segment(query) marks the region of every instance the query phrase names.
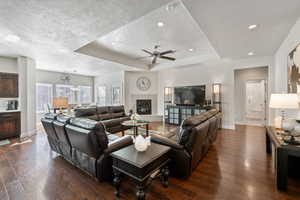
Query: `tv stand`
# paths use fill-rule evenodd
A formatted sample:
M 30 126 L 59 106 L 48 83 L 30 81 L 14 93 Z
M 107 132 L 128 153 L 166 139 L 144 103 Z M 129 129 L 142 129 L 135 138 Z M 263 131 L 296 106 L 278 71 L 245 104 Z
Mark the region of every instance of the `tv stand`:
M 184 119 L 185 119 L 191 116 L 199 114 L 208 110 L 204 107 L 199 105 L 168 105 L 165 109 L 165 122 L 169 124 L 178 125 L 180 125 Z

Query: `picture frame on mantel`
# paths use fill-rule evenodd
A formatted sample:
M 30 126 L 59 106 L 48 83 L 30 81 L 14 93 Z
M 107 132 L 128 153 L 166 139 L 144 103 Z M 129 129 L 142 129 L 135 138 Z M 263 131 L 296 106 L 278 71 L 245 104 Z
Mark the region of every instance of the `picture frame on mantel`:
M 299 44 L 289 53 L 287 62 L 288 68 L 288 93 L 300 93 L 300 44 Z

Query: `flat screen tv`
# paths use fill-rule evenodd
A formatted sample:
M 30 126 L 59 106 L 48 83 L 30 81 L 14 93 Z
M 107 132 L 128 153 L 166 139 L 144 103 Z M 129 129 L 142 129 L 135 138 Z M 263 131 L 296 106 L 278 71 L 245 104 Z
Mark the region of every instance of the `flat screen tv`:
M 180 105 L 204 105 L 205 101 L 205 85 L 201 85 L 199 86 L 193 86 L 179 87 L 175 87 L 174 90 L 174 100 L 175 104 Z

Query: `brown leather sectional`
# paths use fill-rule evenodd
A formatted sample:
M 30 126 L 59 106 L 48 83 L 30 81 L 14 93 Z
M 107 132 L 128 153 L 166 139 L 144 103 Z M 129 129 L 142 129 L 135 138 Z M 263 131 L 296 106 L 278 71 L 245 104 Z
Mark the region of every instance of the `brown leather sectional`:
M 217 138 L 217 131 L 221 126 L 221 113 L 215 109 L 213 109 L 198 115 L 196 115 L 184 120 L 178 130 L 172 134 L 169 134 L 169 138 L 158 135 L 151 135 L 151 140 L 153 142 L 169 146 L 172 148 L 170 155 L 172 161 L 171 162 L 170 169 L 173 176 L 180 177 L 186 177 L 190 176 L 192 172 L 198 165 L 201 160 L 207 153 L 212 144 Z
M 78 167 L 101 180 L 111 180 L 112 176 L 112 161 L 109 155 L 112 152 L 120 149 L 132 144 L 131 136 L 120 137 L 106 132 L 103 121 L 98 121 L 81 118 L 70 118 L 66 116 L 49 113 L 44 116 L 41 120 L 47 134 L 49 144 L 52 150 L 62 155 L 67 160 Z M 183 178 L 189 177 L 194 169 L 196 168 L 201 160 L 207 153 L 209 149 L 216 139 L 218 130 L 221 126 L 221 113 L 214 109 L 212 109 L 199 115 L 196 115 L 184 120 L 178 130 L 170 134 L 166 137 L 156 134 L 151 135 L 152 142 L 166 145 L 171 147 L 170 158 L 171 158 L 170 169 L 173 176 Z
M 105 127 L 107 132 L 111 133 L 115 133 L 124 131 L 128 129 L 129 127 L 124 126 L 121 124 L 123 121 L 130 120 L 130 116 L 126 115 L 124 108 L 124 106 L 120 105 L 122 106 L 108 106 L 96 107 L 78 108 L 74 110 L 75 112 L 75 117 L 85 118 L 97 121 L 101 121 Z

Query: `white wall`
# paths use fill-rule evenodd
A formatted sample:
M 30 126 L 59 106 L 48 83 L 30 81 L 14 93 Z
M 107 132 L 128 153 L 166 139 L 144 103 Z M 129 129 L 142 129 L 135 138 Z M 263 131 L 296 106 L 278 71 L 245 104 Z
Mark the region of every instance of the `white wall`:
M 112 88 L 115 87 L 120 87 L 121 91 L 121 104 L 124 102 L 123 95 L 122 95 L 124 90 L 123 88 L 124 72 L 122 71 L 118 72 L 115 72 L 95 77 L 94 82 L 94 92 L 95 96 L 94 99 L 96 103 L 97 101 L 97 92 L 98 94 L 97 88 L 100 86 L 105 86 L 106 88 L 106 104 L 109 105 L 112 103 Z
M 276 52 L 274 58 L 274 64 L 275 68 L 274 72 L 275 82 L 275 88 L 274 92 L 278 93 L 287 92 L 287 80 L 288 76 L 287 71 L 287 59 L 288 55 L 300 42 L 300 18 L 299 18 L 295 25 L 294 25 L 285 39 L 279 48 Z M 298 111 L 299 110 L 296 110 L 288 112 L 289 117 L 294 117 Z M 277 115 L 279 115 L 279 113 L 277 110 Z
M 0 58 L 0 72 L 13 73 L 18 73 L 18 67 L 17 58 L 1 57 Z
M 239 69 L 234 71 L 235 79 L 235 107 L 236 105 L 235 114 L 235 122 L 237 123 L 244 124 L 246 121 L 246 117 L 245 119 L 246 113 L 246 104 L 245 106 L 246 98 L 246 92 L 245 85 L 246 87 L 246 82 L 250 80 L 268 80 L 268 67 L 257 67 L 255 68 L 243 69 Z
M 193 65 L 189 66 L 172 69 L 164 70 L 159 72 L 159 89 L 158 87 L 159 94 L 158 99 L 159 105 L 158 110 L 161 115 L 163 112 L 163 91 L 164 87 L 170 87 L 190 85 L 207 85 L 207 98 L 211 98 L 211 88 L 213 83 L 222 83 L 222 100 L 223 122 L 223 128 L 229 128 L 234 129 L 235 125 L 235 121 L 234 117 L 235 109 L 234 82 L 234 69 L 240 69 L 245 68 L 265 66 L 269 66 L 269 71 L 273 71 L 273 61 L 272 57 L 253 57 L 253 58 L 231 61 L 223 61 L 206 64 Z M 273 82 L 272 77 L 273 76 L 269 76 L 269 83 L 271 83 L 269 87 L 269 91 L 271 91 Z
M 36 133 L 36 69 L 35 62 L 33 59 L 21 56 L 16 60 L 18 61 L 19 83 L 19 105 L 21 113 L 21 137 L 30 136 Z

